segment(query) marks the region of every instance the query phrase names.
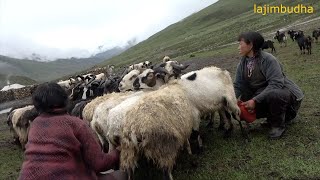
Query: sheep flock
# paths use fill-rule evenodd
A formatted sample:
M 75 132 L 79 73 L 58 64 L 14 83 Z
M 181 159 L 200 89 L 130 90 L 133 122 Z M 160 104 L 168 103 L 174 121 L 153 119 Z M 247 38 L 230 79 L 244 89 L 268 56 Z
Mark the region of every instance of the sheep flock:
M 225 128 L 225 132 L 230 132 L 233 128 L 231 117 L 240 120 L 240 112 L 235 95 L 232 80 L 228 71 L 212 66 L 182 74 L 188 66 L 172 60 L 166 55 L 162 62 L 154 65 L 149 61 L 139 63 L 128 66 L 119 74 L 113 73 L 113 67 L 109 66 L 104 73 L 79 75 L 57 83 L 67 91 L 70 101 L 68 108 L 69 114 L 76 116 L 88 123 L 97 136 L 105 152 L 120 146 L 121 151 L 120 168 L 128 172 L 129 179 L 133 179 L 134 170 L 138 165 L 138 161 L 142 156 L 154 163 L 160 169 L 164 172 L 164 179 L 173 179 L 172 171 L 180 150 L 186 149 L 189 154 L 193 154 L 190 141 L 196 141 L 198 150 L 202 148 L 202 140 L 199 132 L 199 128 L 202 117 L 210 113 L 219 112 L 221 126 Z M 11 127 L 15 140 L 20 143 L 23 149 L 27 141 L 28 130 L 33 120 L 38 114 L 32 104 L 27 106 L 15 108 L 9 112 L 7 123 Z

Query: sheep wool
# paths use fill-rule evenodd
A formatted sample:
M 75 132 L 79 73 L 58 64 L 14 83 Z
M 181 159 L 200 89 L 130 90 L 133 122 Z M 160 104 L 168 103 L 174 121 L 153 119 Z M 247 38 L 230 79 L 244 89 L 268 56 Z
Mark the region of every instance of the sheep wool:
M 97 106 L 101 103 L 109 99 L 110 98 L 117 99 L 115 98 L 120 97 L 132 92 L 127 92 L 125 93 L 116 93 L 106 94 L 102 96 L 98 97 L 94 99 L 84 107 L 82 114 L 83 119 L 89 122 L 91 122 L 92 121 L 94 112 Z
M 128 110 L 124 118 L 123 122 L 121 142 L 121 168 L 127 170 L 133 170 L 137 163 L 139 154 L 143 154 L 146 158 L 150 159 L 160 168 L 171 171 L 175 162 L 178 152 L 188 141 L 188 139 L 192 131 L 194 113 L 194 109 L 182 90 L 176 85 L 172 85 L 170 86 L 166 86 L 157 91 L 145 95 L 139 99 L 137 103 Z

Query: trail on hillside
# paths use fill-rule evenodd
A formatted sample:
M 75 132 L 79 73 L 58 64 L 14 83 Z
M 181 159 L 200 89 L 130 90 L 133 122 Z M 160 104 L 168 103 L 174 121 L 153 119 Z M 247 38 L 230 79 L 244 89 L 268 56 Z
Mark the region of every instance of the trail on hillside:
M 316 18 L 309 19 L 310 17 L 305 17 L 307 18 L 300 19 L 288 25 L 284 26 L 279 29 L 279 31 L 286 31 L 290 29 L 303 30 L 305 30 L 303 31 L 311 29 L 313 28 L 306 25 L 313 23 L 314 23 L 316 27 L 317 24 L 319 26 L 314 28 L 320 28 L 320 17 L 314 17 Z M 271 37 L 272 38 L 276 32 L 277 31 L 273 31 L 271 32 L 266 33 L 262 34 L 266 37 L 266 39 Z M 233 42 L 218 46 L 218 48 L 224 47 L 232 45 L 237 44 L 237 41 L 235 41 Z M 268 26 L 258 30 L 256 31 L 260 31 L 264 29 L 270 28 L 270 26 Z M 308 18 L 309 20 L 307 20 Z

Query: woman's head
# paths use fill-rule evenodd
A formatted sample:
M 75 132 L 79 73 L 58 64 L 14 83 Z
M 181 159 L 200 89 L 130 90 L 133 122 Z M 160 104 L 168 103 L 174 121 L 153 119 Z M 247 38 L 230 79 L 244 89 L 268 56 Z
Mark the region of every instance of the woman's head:
M 53 113 L 58 110 L 59 111 L 65 111 L 68 101 L 68 96 L 65 91 L 61 86 L 56 83 L 45 83 L 40 85 L 39 85 L 32 95 L 32 100 L 35 107 L 40 113 L 44 112 L 49 113 Z
M 264 38 L 263 37 L 260 33 L 254 32 L 245 32 L 241 34 L 240 34 L 238 38 L 239 44 L 239 48 L 238 46 L 239 52 L 239 54 L 243 56 L 247 56 L 256 55 L 260 50 L 264 42 Z

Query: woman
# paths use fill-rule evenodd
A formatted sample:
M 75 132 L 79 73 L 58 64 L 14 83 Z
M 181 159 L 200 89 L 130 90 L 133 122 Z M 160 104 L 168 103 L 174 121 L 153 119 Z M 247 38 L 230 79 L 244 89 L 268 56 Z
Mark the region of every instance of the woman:
M 99 172 L 106 171 L 117 166 L 119 162 L 119 151 L 115 150 L 107 154 L 102 152 L 101 147 L 96 140 L 92 131 L 88 125 L 79 118 L 70 116 L 66 112 L 66 108 L 68 101 L 68 97 L 65 91 L 56 83 L 46 83 L 38 86 L 32 96 L 33 104 L 40 114 L 32 123 L 29 132 L 25 153 L 25 157 L 19 179 L 78 179 L 126 179 L 125 173 L 118 171 L 102 176 L 98 176 Z
M 296 117 L 297 112 L 304 95 L 298 86 L 284 75 L 282 68 L 279 62 L 272 54 L 261 51 L 261 48 L 264 42 L 262 35 L 256 32 L 247 32 L 240 34 L 238 39 L 239 43 L 239 53 L 242 57 L 236 71 L 236 78 L 234 84 L 236 96 L 249 111 L 256 110 L 257 118 L 267 117 L 267 123 L 272 127 L 269 133 L 269 137 L 273 139 L 281 137 L 286 129 L 286 124 Z

